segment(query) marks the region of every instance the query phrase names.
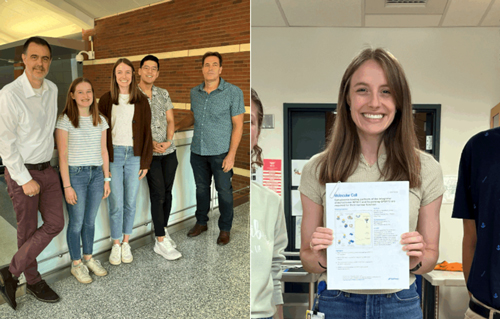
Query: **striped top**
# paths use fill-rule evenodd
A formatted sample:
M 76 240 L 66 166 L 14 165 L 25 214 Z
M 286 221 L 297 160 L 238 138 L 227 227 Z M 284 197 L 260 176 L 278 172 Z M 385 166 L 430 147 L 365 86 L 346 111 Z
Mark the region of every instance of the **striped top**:
M 101 123 L 96 126 L 93 126 L 92 121 L 92 116 L 84 117 L 80 116 L 79 121 L 79 128 L 75 128 L 66 114 L 61 118 L 60 116 L 56 124 L 56 128 L 63 130 L 68 132 L 68 166 L 101 166 L 103 163 L 101 152 L 101 143 L 102 131 L 105 131 L 109 127 L 104 117 L 100 114 Z

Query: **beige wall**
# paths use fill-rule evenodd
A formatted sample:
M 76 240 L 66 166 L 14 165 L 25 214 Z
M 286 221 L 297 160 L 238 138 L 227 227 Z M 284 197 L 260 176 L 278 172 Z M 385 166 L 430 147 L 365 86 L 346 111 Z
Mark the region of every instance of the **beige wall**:
M 462 148 L 472 135 L 489 127 L 489 110 L 500 101 L 500 28 L 440 28 L 390 29 L 334 28 L 252 28 L 251 49 L 252 87 L 256 89 L 263 101 L 266 113 L 275 115 L 275 130 L 263 130 L 259 143 L 266 158 L 283 158 L 283 149 L 275 145 L 283 145 L 283 102 L 307 103 L 329 103 L 336 102 L 342 74 L 354 55 L 367 46 L 387 48 L 402 62 L 412 90 L 413 104 L 442 104 L 440 159 L 444 175 L 456 175 Z M 461 262 L 462 221 L 451 219 L 452 204 L 443 204 L 441 211 L 441 227 L 440 260 Z M 458 298 L 464 298 L 464 292 L 460 291 Z

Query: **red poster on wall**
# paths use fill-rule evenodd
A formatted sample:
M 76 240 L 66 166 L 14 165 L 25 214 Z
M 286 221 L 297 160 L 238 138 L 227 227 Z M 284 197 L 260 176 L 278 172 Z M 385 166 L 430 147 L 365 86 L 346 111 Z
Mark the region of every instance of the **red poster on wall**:
M 281 189 L 282 171 L 281 167 L 282 161 L 279 159 L 263 159 L 263 186 L 264 186 L 274 191 L 281 196 Z

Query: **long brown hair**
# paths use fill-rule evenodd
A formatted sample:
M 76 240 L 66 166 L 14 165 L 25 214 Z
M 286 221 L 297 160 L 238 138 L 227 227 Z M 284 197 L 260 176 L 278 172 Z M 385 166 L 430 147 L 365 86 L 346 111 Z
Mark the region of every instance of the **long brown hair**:
M 260 135 L 263 119 L 263 106 L 261 101 L 256 91 L 252 88 L 251 91 L 251 98 L 253 103 L 252 107 L 256 107 L 258 113 L 257 118 L 257 127 L 259 135 Z M 251 158 L 252 160 L 251 164 L 254 165 L 262 166 L 263 165 L 262 156 L 262 148 L 258 147 L 257 142 L 251 151 L 252 154 Z
M 135 70 L 133 65 L 129 59 L 125 58 L 119 58 L 115 63 L 113 67 L 112 74 L 112 78 L 110 86 L 111 100 L 113 104 L 118 105 L 119 103 L 119 92 L 120 94 L 119 88 L 116 77 L 116 72 L 115 74 L 116 69 L 119 64 L 123 63 L 131 67 L 132 71 L 131 79 L 131 83 L 129 89 L 129 104 L 134 104 L 141 98 L 142 94 L 138 88 L 136 79 Z
M 85 82 L 90 84 L 92 90 L 93 98 L 92 103 L 89 108 L 89 112 L 92 117 L 92 122 L 94 126 L 96 126 L 101 123 L 100 113 L 98 108 L 96 104 L 96 100 L 93 86 L 91 82 L 87 79 L 83 77 L 79 77 L 72 82 L 68 91 L 65 106 L 61 114 L 61 118 L 66 114 L 74 127 L 77 128 L 79 127 L 79 111 L 76 102 L 71 95 L 75 95 L 76 86 L 81 83 Z
M 402 67 L 395 57 L 384 49 L 379 48 L 375 49 L 366 49 L 353 59 L 345 71 L 340 85 L 336 120 L 327 146 L 321 157 L 319 166 L 320 172 L 319 177 L 321 183 L 344 181 L 353 174 L 359 162 L 361 151 L 360 139 L 357 132 L 357 128 L 351 116 L 347 99 L 350 89 L 351 80 L 354 73 L 362 64 L 369 60 L 377 62 L 383 69 L 388 81 L 388 85 L 396 105 L 396 112 L 393 122 L 383 133 L 379 146 L 384 143 L 387 158 L 383 169 L 378 168 L 385 180 L 397 181 L 408 180 L 411 188 L 420 187 L 421 183 L 420 176 L 420 163 L 418 151 L 418 143 L 413 119 L 410 89 Z

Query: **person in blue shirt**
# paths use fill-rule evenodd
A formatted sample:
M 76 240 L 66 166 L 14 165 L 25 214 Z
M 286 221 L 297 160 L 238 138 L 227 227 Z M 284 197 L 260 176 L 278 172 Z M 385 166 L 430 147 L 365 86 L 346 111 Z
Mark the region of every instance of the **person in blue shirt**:
M 465 318 L 500 318 L 500 214 L 500 151 L 497 147 L 500 143 L 500 128 L 495 128 L 477 134 L 470 139 L 465 146 L 462 153 L 459 168 L 458 179 L 452 217 L 463 219 L 464 234 L 462 251 L 463 269 L 468 291 L 471 297 Z
M 187 127 L 194 124 L 194 133 L 191 148 L 191 163 L 195 179 L 197 208 L 196 213 L 196 224 L 188 233 L 188 237 L 195 237 L 207 230 L 208 214 L 210 206 L 210 190 L 211 180 L 213 175 L 218 195 L 220 217 L 218 223 L 220 231 L 216 244 L 225 245 L 229 242 L 233 216 L 233 199 L 231 179 L 233 174 L 233 168 L 237 149 L 243 133 L 243 123 L 245 110 L 242 90 L 236 86 L 229 83 L 220 77 L 222 70 L 222 56 L 217 52 L 206 52 L 202 59 L 202 71 L 205 81 L 192 89 L 190 93 L 191 103 L 191 113 L 184 119 L 176 125 L 176 129 Z

